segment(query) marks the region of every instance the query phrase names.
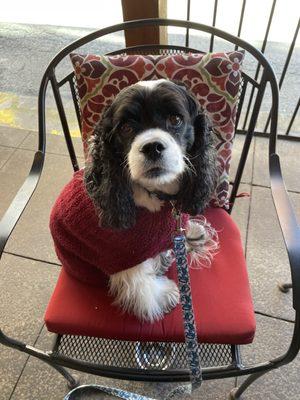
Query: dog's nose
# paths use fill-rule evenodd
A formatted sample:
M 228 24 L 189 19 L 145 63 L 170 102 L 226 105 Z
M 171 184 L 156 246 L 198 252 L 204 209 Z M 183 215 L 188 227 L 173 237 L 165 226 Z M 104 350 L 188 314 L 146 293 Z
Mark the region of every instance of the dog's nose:
M 146 144 L 142 147 L 140 151 L 145 154 L 146 157 L 154 161 L 159 159 L 161 157 L 162 153 L 165 149 L 165 147 L 163 143 L 156 141 L 155 142 L 151 142 Z

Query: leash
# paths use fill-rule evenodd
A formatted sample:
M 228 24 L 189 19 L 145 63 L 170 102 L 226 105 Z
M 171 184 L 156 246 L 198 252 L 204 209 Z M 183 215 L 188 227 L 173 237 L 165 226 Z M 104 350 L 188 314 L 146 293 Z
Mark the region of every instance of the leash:
M 188 261 L 186 247 L 186 239 L 181 219 L 181 212 L 173 205 L 173 215 L 176 221 L 176 231 L 173 239 L 174 245 L 174 252 L 176 261 L 178 281 L 180 296 L 180 300 L 183 316 L 185 341 L 186 345 L 186 350 L 188 358 L 190 371 L 191 388 L 191 392 L 200 387 L 202 383 L 202 372 L 200 358 L 200 354 L 197 335 L 196 321 L 195 320 L 192 299 L 191 285 L 189 273 Z M 179 394 L 180 386 L 175 390 L 174 395 Z
M 155 399 L 147 397 L 120 389 L 94 384 L 89 384 L 87 385 L 82 385 L 74 389 L 65 396 L 64 400 L 72 400 L 79 399 L 80 394 L 93 394 L 97 392 L 105 393 L 116 397 L 121 399 L 130 400 L 155 400 Z
M 184 230 L 182 227 L 181 212 L 175 208 L 175 203 L 171 202 L 173 207 L 172 212 L 173 216 L 176 221 L 176 230 L 173 239 L 174 252 L 176 261 L 181 308 L 182 308 L 186 349 L 190 372 L 190 384 L 186 384 L 178 386 L 169 393 L 165 400 L 170 400 L 176 396 L 183 394 L 190 394 L 196 389 L 200 387 L 202 383 L 202 373 L 200 359 L 200 355 L 197 337 L 197 332 L 193 309 L 191 287 L 189 273 L 187 254 L 185 245 L 186 241 Z M 74 389 L 65 396 L 64 400 L 75 400 L 80 393 L 85 393 L 88 391 L 105 393 L 121 399 L 130 400 L 155 400 L 154 398 L 146 397 L 141 395 L 116 388 L 93 384 L 89 385 L 82 385 Z

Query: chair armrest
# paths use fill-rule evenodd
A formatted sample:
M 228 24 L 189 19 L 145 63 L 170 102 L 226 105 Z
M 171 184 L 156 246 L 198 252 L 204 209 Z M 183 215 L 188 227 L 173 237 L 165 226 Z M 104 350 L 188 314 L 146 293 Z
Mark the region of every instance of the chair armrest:
M 282 175 L 279 156 L 276 154 L 270 154 L 269 160 L 269 164 L 271 184 L 271 190 L 276 211 L 286 247 L 290 264 L 293 289 L 293 306 L 295 310 L 300 311 L 300 227 L 298 223 L 285 186 Z
M 35 154 L 31 169 L 28 176 L 16 195 L 0 222 L 0 259 L 7 241 L 11 234 L 15 226 L 22 214 L 27 204 L 35 190 L 41 174 L 43 168 L 44 158 L 44 153 L 38 150 Z

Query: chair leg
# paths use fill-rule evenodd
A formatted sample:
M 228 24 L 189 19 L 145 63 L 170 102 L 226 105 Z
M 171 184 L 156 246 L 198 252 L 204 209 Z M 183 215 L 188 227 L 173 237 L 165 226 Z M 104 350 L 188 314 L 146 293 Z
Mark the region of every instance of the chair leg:
M 44 362 L 53 368 L 57 371 L 67 380 L 67 384 L 70 389 L 74 389 L 75 387 L 79 386 L 79 380 L 75 378 L 63 367 L 57 364 L 53 361 L 49 360 L 49 358 L 44 358 L 48 355 L 44 351 L 37 349 L 22 342 L 8 336 L 4 334 L 4 333 L 0 328 L 0 343 L 7 347 L 23 352 L 36 358 Z
M 242 400 L 241 396 L 248 387 L 255 381 L 263 375 L 269 371 L 263 371 L 261 372 L 255 373 L 250 375 L 240 386 L 232 389 L 229 396 L 229 400 Z
M 284 293 L 290 292 L 289 291 L 291 288 L 292 290 L 292 286 L 293 287 L 291 283 L 284 283 L 282 284 L 278 284 L 279 290 Z
M 75 376 L 71 375 L 65 368 L 61 366 L 50 362 L 46 362 L 47 364 L 53 368 L 63 376 L 67 381 L 67 385 L 70 390 L 74 389 L 75 388 L 80 385 L 79 379 Z

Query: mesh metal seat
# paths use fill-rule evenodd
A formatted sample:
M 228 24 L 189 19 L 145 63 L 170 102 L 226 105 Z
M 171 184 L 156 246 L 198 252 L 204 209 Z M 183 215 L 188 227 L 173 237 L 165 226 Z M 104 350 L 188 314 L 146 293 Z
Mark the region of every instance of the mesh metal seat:
M 93 337 L 70 335 L 58 335 L 53 351 L 53 355 L 57 357 L 60 356 L 77 359 L 84 362 L 110 366 L 118 366 L 122 368 L 161 370 L 182 370 L 187 372 L 188 368 L 185 343 L 159 342 L 141 342 L 123 341 Z M 211 344 L 199 344 L 201 363 L 203 367 L 233 366 L 237 366 L 237 355 L 235 351 L 235 346 L 231 345 Z

